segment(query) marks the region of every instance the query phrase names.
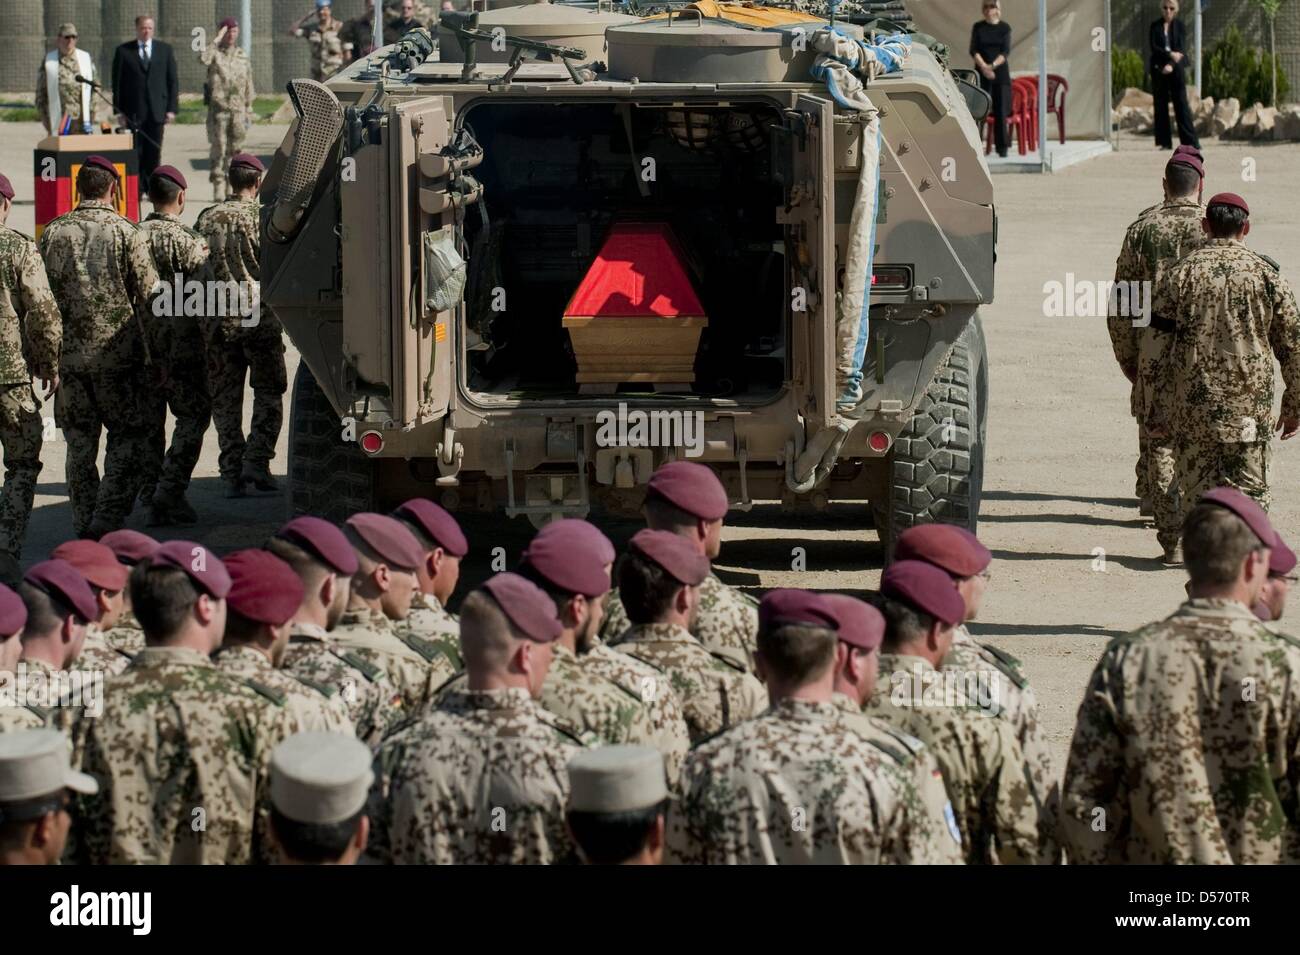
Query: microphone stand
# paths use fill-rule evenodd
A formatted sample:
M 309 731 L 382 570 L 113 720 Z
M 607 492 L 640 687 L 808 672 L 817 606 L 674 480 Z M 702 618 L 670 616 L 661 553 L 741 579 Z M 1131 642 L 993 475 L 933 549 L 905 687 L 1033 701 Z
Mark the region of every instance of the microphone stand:
M 104 93 L 102 84 L 95 82 L 77 74 L 74 79 L 80 83 L 89 85 L 94 93 L 105 103 L 109 106 L 111 114 L 117 115 L 115 105 L 109 97 Z M 143 138 L 161 152 L 161 145 L 136 127 L 130 116 L 126 114 L 121 114 L 126 120 L 127 128 L 133 135 L 137 135 Z

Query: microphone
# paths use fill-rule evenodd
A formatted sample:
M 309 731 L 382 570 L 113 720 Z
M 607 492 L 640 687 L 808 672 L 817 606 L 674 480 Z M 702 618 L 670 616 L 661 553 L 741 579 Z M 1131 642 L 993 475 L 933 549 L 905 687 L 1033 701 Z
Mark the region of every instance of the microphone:
M 76 74 L 74 78 L 76 82 L 88 85 L 97 89 L 102 88 L 100 84 L 92 80 L 86 78 L 79 74 Z

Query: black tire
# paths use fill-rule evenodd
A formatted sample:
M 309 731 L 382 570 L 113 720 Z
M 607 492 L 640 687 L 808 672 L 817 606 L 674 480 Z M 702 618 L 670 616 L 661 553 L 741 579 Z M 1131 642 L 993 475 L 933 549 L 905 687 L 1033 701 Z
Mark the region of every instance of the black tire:
M 890 460 L 891 492 L 887 507 L 874 507 L 877 526 L 885 551 L 886 562 L 892 559 L 894 540 L 907 528 L 926 523 L 948 523 L 976 532 L 981 501 L 984 466 L 988 380 L 984 335 L 976 314 L 956 342 L 948 358 L 941 364 L 909 423 L 895 443 Z
M 290 516 L 310 514 L 340 523 L 354 513 L 372 510 L 375 499 L 375 467 L 356 444 L 342 441 L 342 422 L 305 364 L 299 363 L 293 385 L 288 446 L 289 504 Z

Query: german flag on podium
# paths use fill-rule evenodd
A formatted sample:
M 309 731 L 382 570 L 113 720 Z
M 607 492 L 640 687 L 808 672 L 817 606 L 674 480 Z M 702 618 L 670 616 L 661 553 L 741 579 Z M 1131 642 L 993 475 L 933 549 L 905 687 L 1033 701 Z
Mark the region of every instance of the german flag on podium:
M 118 194 L 118 212 L 132 221 L 139 221 L 140 194 L 137 159 L 131 134 L 50 136 L 38 143 L 34 155 L 36 237 L 38 241 L 45 226 L 54 219 L 72 210 L 79 201 L 76 192 L 76 177 L 86 157 L 99 154 L 113 162 L 122 178 L 122 184 Z

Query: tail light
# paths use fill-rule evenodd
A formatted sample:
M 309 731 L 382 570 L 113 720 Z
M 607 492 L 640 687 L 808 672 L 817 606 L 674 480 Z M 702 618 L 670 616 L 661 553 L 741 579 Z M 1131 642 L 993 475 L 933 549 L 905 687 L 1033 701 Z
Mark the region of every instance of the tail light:
M 376 431 L 367 431 L 361 435 L 359 443 L 363 451 L 369 454 L 377 454 L 382 451 L 384 444 L 384 440 L 381 434 Z
M 882 454 L 888 451 L 892 443 L 890 435 L 886 432 L 882 431 L 875 431 L 870 434 L 868 438 L 869 447 L 876 452 Z
M 909 291 L 912 287 L 912 268 L 907 266 L 879 266 L 874 269 L 871 286 L 873 291 Z

